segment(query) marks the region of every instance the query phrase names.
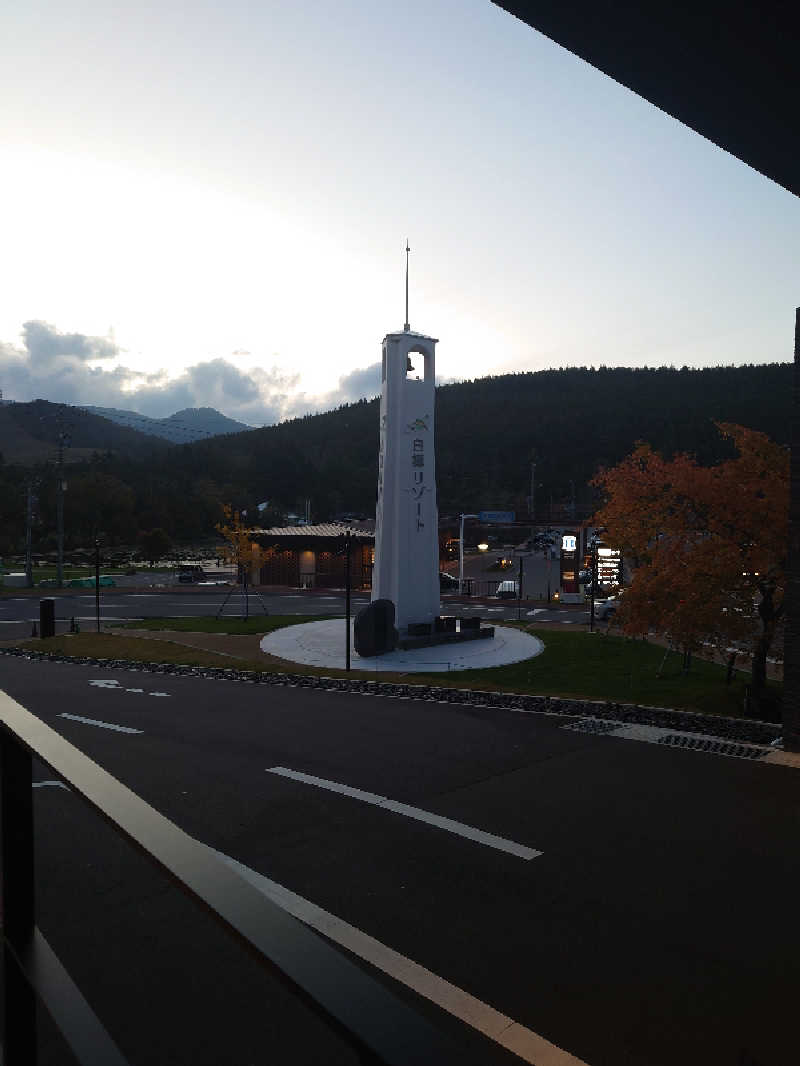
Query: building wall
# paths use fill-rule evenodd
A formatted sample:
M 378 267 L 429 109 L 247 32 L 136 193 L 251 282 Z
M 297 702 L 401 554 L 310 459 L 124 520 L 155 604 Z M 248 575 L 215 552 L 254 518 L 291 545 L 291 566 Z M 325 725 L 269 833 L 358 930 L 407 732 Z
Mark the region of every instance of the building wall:
M 278 550 L 269 548 L 265 553 L 260 572 L 260 583 L 264 585 L 288 585 L 293 587 L 344 588 L 347 562 L 339 546 L 334 549 L 303 548 Z M 372 559 L 374 550 L 370 544 L 353 544 L 351 548 L 351 589 L 367 589 L 371 587 Z

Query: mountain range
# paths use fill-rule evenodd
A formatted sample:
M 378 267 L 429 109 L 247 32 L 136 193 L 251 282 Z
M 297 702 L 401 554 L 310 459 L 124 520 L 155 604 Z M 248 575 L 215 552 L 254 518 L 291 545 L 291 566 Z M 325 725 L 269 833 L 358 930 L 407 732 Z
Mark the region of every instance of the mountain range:
M 213 408 L 208 407 L 184 409 L 164 418 L 154 418 L 129 410 L 83 405 L 81 409 L 131 429 L 167 440 L 173 443 L 183 444 L 219 435 L 242 432 L 253 428 L 245 424 L 229 418 Z

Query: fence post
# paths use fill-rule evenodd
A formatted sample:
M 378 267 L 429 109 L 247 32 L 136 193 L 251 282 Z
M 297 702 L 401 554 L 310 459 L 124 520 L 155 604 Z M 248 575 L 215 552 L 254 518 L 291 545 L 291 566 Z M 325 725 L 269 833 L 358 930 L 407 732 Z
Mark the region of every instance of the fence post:
M 0 817 L 2 878 L 3 959 L 4 1033 L 3 1066 L 36 1066 L 37 1052 L 35 995 L 14 957 L 9 945 L 21 956 L 32 940 L 34 929 L 34 865 L 32 759 L 30 753 L 4 730 L 0 734 Z

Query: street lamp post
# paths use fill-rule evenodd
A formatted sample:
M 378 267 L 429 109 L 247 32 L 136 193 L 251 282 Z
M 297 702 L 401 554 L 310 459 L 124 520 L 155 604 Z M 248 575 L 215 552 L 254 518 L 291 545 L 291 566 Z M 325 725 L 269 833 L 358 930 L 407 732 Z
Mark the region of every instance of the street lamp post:
M 351 658 L 350 643 L 351 637 L 350 628 L 351 606 L 351 530 L 348 528 L 345 534 L 345 540 L 346 562 L 345 566 L 346 594 L 346 662 L 345 668 L 348 673 L 351 668 Z
M 459 595 L 463 594 L 464 574 L 464 527 L 465 519 L 470 518 L 477 518 L 478 514 L 467 514 L 461 513 L 460 518 L 459 547 Z
M 591 581 L 590 590 L 590 632 L 594 632 L 595 618 L 595 601 L 598 557 L 596 540 L 593 540 L 591 554 L 591 572 L 590 577 Z

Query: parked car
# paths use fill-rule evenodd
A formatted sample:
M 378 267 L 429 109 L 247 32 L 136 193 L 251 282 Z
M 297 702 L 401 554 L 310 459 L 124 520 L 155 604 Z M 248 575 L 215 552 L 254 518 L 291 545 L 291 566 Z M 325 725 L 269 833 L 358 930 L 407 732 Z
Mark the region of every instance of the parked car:
M 205 575 L 202 566 L 196 565 L 183 567 L 177 574 L 177 581 L 182 584 L 187 583 L 195 583 L 203 580 Z
M 518 594 L 518 584 L 516 580 L 506 580 L 499 583 L 496 594 L 498 598 L 517 598 Z
M 445 591 L 458 591 L 459 582 L 458 579 L 449 573 L 440 571 L 439 576 L 440 586 L 440 590 Z

